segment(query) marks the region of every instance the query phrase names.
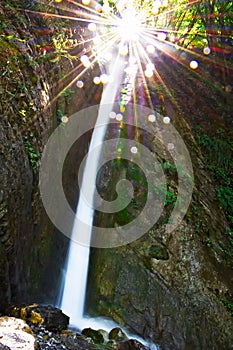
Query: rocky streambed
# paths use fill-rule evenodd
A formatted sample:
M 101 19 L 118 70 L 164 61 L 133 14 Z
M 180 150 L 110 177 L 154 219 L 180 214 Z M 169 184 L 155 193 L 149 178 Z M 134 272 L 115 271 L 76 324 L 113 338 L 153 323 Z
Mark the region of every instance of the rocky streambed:
M 99 349 L 134 350 L 132 349 L 145 350 L 149 350 L 149 348 L 135 339 L 129 339 L 120 327 L 115 327 L 109 332 L 102 330 L 95 330 L 90 328 L 86 328 L 80 331 L 69 328 L 69 317 L 63 313 L 60 309 L 50 306 L 41 306 L 34 304 L 32 305 L 17 306 L 15 305 L 7 306 L 2 312 L 0 318 L 0 350 L 31 350 L 35 349 L 40 350 L 58 350 Z

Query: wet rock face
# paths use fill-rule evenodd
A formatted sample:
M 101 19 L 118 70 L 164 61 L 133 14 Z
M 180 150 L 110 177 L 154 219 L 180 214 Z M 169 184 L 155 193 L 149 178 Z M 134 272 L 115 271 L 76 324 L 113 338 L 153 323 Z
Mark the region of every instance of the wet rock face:
M 37 301 L 56 302 L 58 290 L 60 267 L 64 262 L 67 244 L 67 240 L 55 231 L 45 211 L 40 197 L 39 182 L 39 161 L 48 138 L 61 121 L 58 117 L 58 111 L 62 112 L 68 116 L 89 105 L 91 96 L 79 88 L 77 94 L 62 96 L 58 100 L 51 102 L 58 92 L 64 88 L 58 81 L 60 76 L 73 69 L 73 63 L 64 58 L 57 63 L 52 63 L 40 50 L 41 41 L 45 42 L 51 42 L 50 34 L 41 34 L 36 28 L 49 28 L 52 24 L 44 19 L 20 11 L 20 15 L 12 7 L 32 8 L 34 2 L 13 0 L 14 5 L 6 7 L 0 3 L 0 19 L 2 26 L 0 40 L 0 48 L 1 54 L 0 69 L 3 73 L 0 78 L 0 112 L 1 116 L 0 127 L 0 277 L 0 306 L 13 300 L 18 302 Z M 71 155 L 71 160 L 67 166 L 67 173 L 63 179 L 65 191 L 71 206 L 75 207 L 77 198 L 77 173 L 74 169 L 74 159 L 81 158 L 80 154 L 85 153 L 87 148 L 90 134 L 82 142 L 82 148 L 79 144 Z M 19 15 L 19 22 L 14 20 Z M 76 77 L 70 75 L 70 80 Z M 93 99 L 93 105 L 98 102 Z
M 187 235 L 191 228 L 183 223 L 182 230 L 174 232 L 166 244 L 166 251 L 169 251 L 169 256 L 158 256 L 157 246 L 162 246 L 160 239 L 164 231 L 154 230 L 146 237 L 127 246 L 113 249 L 104 250 L 92 249 L 87 302 L 89 306 L 88 311 L 90 315 L 100 315 L 109 316 L 119 323 L 125 325 L 139 334 L 145 339 L 151 339 L 163 349 L 167 350 L 172 349 L 176 350 L 187 349 L 205 349 L 209 348 L 217 350 L 221 348 L 229 349 L 233 343 L 232 322 L 231 318 L 220 301 L 211 289 L 218 280 L 218 289 L 228 291 L 229 285 L 220 276 L 209 258 L 203 258 L 205 249 L 195 240 L 186 241 L 182 238 Z
M 201 156 L 198 152 L 198 147 L 190 142 L 189 146 L 196 152 L 193 164 L 194 169 L 198 169 L 198 179 L 195 184 L 192 202 L 182 223 L 171 234 L 167 233 L 164 223 L 169 219 L 169 204 L 162 214 L 161 220 L 147 233 L 140 239 L 128 245 L 113 249 L 92 249 L 89 273 L 89 282 L 87 290 L 87 312 L 92 316 L 101 315 L 111 317 L 120 324 L 124 324 L 146 339 L 152 339 L 154 343 L 159 344 L 163 350 L 205 349 L 209 348 L 217 350 L 221 348 L 230 349 L 233 344 L 233 330 L 231 317 L 220 299 L 227 299 L 232 300 L 233 288 L 232 281 L 229 277 L 232 273 L 220 244 L 225 238 L 226 219 L 220 205 L 216 207 L 214 185 L 209 174 L 203 171 Z M 100 183 L 105 183 L 104 174 Z M 178 122 L 182 125 L 182 117 Z M 113 235 L 115 230 L 113 225 Z
M 38 180 L 38 173 L 39 159 L 45 142 L 54 124 L 53 116 L 53 107 L 44 108 L 50 98 L 49 84 L 44 67 L 32 62 L 37 54 L 36 39 L 27 29 L 28 18 L 22 15 L 18 24 L 12 19 L 16 16 L 8 9 L 0 6 L 0 13 L 2 28 L 0 43 L 1 56 L 0 69 L 5 73 L 1 75 L 0 84 L 0 95 L 1 99 L 0 106 L 1 119 L 0 126 L 0 181 L 1 185 L 0 196 L 0 275 L 1 279 L 0 290 L 0 305 L 8 302 L 12 299 L 26 298 L 28 289 L 32 284 L 36 285 L 33 263 L 39 263 L 41 253 L 38 242 L 43 236 L 52 237 L 52 227 L 44 211 L 39 197 Z M 40 271 L 36 272 L 38 280 L 43 269 L 43 260 Z

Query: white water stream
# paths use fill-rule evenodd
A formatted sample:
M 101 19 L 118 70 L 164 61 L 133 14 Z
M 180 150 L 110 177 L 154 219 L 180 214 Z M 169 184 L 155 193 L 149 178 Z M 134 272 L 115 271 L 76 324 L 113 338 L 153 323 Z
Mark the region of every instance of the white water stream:
M 71 236 L 62 295 L 59 307 L 64 313 L 70 317 L 70 326 L 75 328 L 82 329 L 88 327 L 95 329 L 103 329 L 108 332 L 113 328 L 119 325 L 109 319 L 97 318 L 90 318 L 84 315 L 86 288 L 88 272 L 90 246 L 83 246 L 77 242 L 82 242 L 85 235 L 85 242 L 90 243 L 92 232 L 93 217 L 94 217 L 93 203 L 97 171 L 101 150 L 98 146 L 102 144 L 105 136 L 109 118 L 109 114 L 112 110 L 116 97 L 117 91 L 121 83 L 124 69 L 124 62 L 122 58 L 117 57 L 111 64 L 109 68 L 111 74 L 109 83 L 104 86 L 95 128 L 93 132 L 89 149 L 89 154 L 94 150 L 95 157 L 87 157 L 83 177 L 75 219 Z M 134 335 L 130 335 L 127 331 L 124 330 L 128 337 L 137 339 L 141 342 L 148 345 L 144 340 Z M 158 349 L 154 344 L 150 344 L 150 349 L 154 350 Z M 89 203 L 87 203 L 86 197 L 88 197 Z M 85 224 L 82 226 L 82 221 Z
M 63 292 L 60 307 L 65 314 L 69 315 L 70 319 L 70 324 L 79 328 L 83 328 L 83 322 L 86 288 L 89 260 L 89 256 L 90 246 L 83 246 L 77 242 L 82 242 L 85 236 L 85 242 L 90 243 L 92 231 L 93 217 L 94 216 L 93 203 L 97 171 L 101 148 L 99 147 L 103 142 L 105 136 L 109 118 L 109 114 L 115 101 L 117 90 L 121 80 L 122 73 L 124 69 L 122 59 L 117 58 L 111 65 L 109 70 L 111 73 L 110 82 L 104 86 L 96 123 L 92 136 L 89 148 L 89 153 L 94 152 L 95 157 L 87 157 L 85 165 L 75 220 L 71 237 L 66 268 L 66 273 Z M 88 196 L 89 203 L 86 202 Z

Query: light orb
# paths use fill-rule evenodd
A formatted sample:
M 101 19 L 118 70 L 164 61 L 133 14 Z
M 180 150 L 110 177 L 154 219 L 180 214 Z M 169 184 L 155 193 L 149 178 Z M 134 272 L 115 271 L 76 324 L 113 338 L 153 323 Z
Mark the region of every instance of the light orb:
M 118 121 L 122 121 L 123 119 L 123 115 L 121 113 L 117 113 L 119 114 L 116 114 L 116 120 Z
M 199 64 L 198 61 L 194 60 L 192 62 L 191 60 L 189 67 L 190 65 L 190 68 L 194 70 L 197 69 Z
M 82 4 L 86 6 L 88 6 L 90 4 L 90 0 L 82 0 Z
M 170 117 L 169 116 L 165 116 L 163 119 L 163 123 L 165 124 L 169 124 L 170 122 Z
M 149 69 L 146 69 L 144 73 L 146 74 L 144 75 L 148 78 L 151 78 L 153 75 L 153 70 Z
M 92 22 L 88 24 L 88 30 L 91 32 L 95 32 L 97 27 L 95 23 Z
M 126 56 L 128 53 L 128 46 L 126 45 L 120 45 L 119 48 L 119 54 L 123 56 Z
M 112 110 L 109 114 L 109 118 L 111 119 L 115 119 L 116 117 L 116 113 L 113 111 Z
M 101 83 L 100 77 L 97 76 L 93 78 L 94 85 L 95 83 L 97 85 Z
M 157 117 L 153 114 L 150 114 L 148 117 L 148 121 L 153 122 L 155 122 L 156 118 Z
M 90 66 L 91 64 L 89 59 L 87 55 L 82 55 L 80 59 L 80 60 L 85 68 L 91 67 Z
M 146 48 L 147 52 L 150 54 L 156 53 L 155 52 L 155 47 L 152 45 L 148 45 Z
M 132 146 L 134 147 L 131 147 L 130 151 L 132 152 L 130 153 L 136 154 L 138 152 L 138 148 L 136 146 Z
M 102 5 L 101 4 L 97 4 L 95 7 L 95 10 L 100 13 L 101 11 L 102 13 Z
M 81 89 L 82 88 L 84 87 L 84 84 L 82 80 L 78 80 L 76 83 L 76 86 Z
M 203 49 L 203 53 L 206 55 L 209 55 L 211 52 L 210 46 L 209 48 L 208 46 Z
M 61 119 L 62 123 L 67 123 L 69 119 L 67 116 L 63 116 Z
M 107 84 L 109 81 L 109 76 L 106 74 L 102 74 L 100 77 L 100 82 L 103 84 Z
M 158 40 L 163 41 L 165 41 L 167 35 L 165 35 L 167 34 L 163 32 L 159 32 L 157 35 Z

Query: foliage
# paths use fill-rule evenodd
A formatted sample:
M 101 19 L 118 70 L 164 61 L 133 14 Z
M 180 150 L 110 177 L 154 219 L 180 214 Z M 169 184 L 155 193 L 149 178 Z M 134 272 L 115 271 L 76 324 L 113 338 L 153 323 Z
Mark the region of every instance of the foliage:
M 196 138 L 198 143 L 205 152 L 207 159 L 207 163 L 208 163 L 212 165 L 213 164 L 219 168 L 219 169 L 223 169 L 228 170 L 232 169 L 233 159 L 233 142 L 225 139 L 214 137 L 210 137 L 209 135 L 201 133 L 199 129 L 197 129 L 196 132 Z
M 226 138 L 226 134 L 221 130 L 217 130 L 215 138 L 200 132 L 200 128 L 196 130 L 196 138 L 200 146 L 203 153 L 206 166 L 206 169 L 210 170 L 214 176 L 214 181 L 216 181 L 217 187 L 217 193 L 216 198 L 220 203 L 225 213 L 226 218 L 228 222 L 226 229 L 227 244 L 220 240 L 219 243 L 221 250 L 226 256 L 227 263 L 230 264 L 232 260 L 233 252 L 233 238 L 232 240 L 233 233 L 232 229 L 233 223 L 233 180 L 232 176 L 233 152 L 233 143 Z M 204 242 L 208 247 L 212 247 L 212 242 L 207 238 Z
M 233 189 L 227 186 L 223 186 L 218 189 L 217 196 L 224 210 L 231 216 L 233 216 Z
M 209 45 L 213 51 L 224 53 L 232 44 L 233 36 L 230 30 L 232 19 L 232 1 L 213 0 L 209 1 L 202 0 L 198 1 L 186 0 L 167 0 L 167 7 L 160 7 L 158 15 L 156 17 L 156 27 L 166 31 L 170 33 L 170 37 L 174 42 L 186 47 L 190 47 L 192 46 L 202 48 Z
M 61 96 L 65 97 L 67 105 L 68 104 L 69 104 L 72 98 L 72 95 L 76 92 L 73 90 L 68 88 L 68 89 L 65 90 L 61 95 Z
M 39 164 L 39 156 L 32 145 L 31 141 L 29 140 L 25 140 L 24 145 L 26 150 L 27 150 L 29 161 L 31 165 L 34 172 L 36 172 L 38 170 Z
M 69 52 L 70 49 L 78 45 L 78 43 L 76 39 L 73 39 L 68 36 L 65 32 L 66 31 L 62 31 L 58 33 L 57 33 L 52 36 L 52 40 L 55 51 L 55 53 L 60 57 L 58 58 L 64 57 L 70 60 L 76 60 L 77 58 L 76 56 L 72 56 Z
M 220 300 L 228 311 L 230 312 L 233 317 L 233 302 L 229 301 L 230 300 L 223 299 L 221 298 Z

